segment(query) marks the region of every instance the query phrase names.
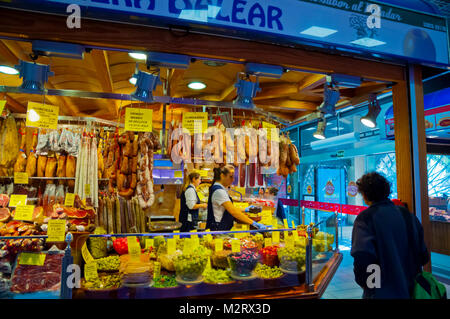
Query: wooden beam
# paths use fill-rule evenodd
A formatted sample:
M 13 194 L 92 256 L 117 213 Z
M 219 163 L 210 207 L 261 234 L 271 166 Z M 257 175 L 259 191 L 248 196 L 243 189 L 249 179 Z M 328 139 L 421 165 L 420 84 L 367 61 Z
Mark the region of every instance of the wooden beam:
M 0 43 L 0 58 L 7 63 L 9 63 L 11 67 L 13 67 L 18 64 L 18 59 L 9 49 L 6 45 L 5 42 L 5 40 L 1 40 Z
M 30 57 L 26 54 L 24 53 L 22 47 L 16 42 L 18 41 L 8 40 L 2 40 L 3 44 L 13 53 L 16 58 L 25 61 L 29 61 L 30 59 Z
M 235 83 L 233 83 L 227 87 L 218 95 L 205 95 L 200 97 L 200 98 L 205 100 L 222 101 L 229 101 L 233 100 L 236 96 L 237 92 L 236 91 Z
M 317 103 L 301 101 L 296 100 L 274 99 L 269 99 L 265 100 L 258 100 L 255 104 L 262 107 L 273 109 L 277 109 L 282 111 L 283 109 L 290 110 L 302 111 L 307 110 L 314 110 L 316 109 L 318 105 Z
M 326 83 L 326 76 L 321 74 L 311 74 L 302 81 L 299 86 L 299 92 L 303 93 L 304 92 L 310 91 Z
M 22 104 L 10 96 L 6 93 L 2 92 L 4 93 L 1 93 L 1 99 L 3 99 L 7 101 L 7 103 L 6 104 L 11 107 L 14 112 L 23 113 L 25 113 L 27 108 Z
M 258 94 L 254 97 L 254 101 L 256 101 L 270 99 L 279 98 L 296 94 L 299 92 L 299 85 L 296 83 L 292 83 L 290 84 L 282 84 L 267 86 L 261 86 L 262 90 L 261 92 L 257 93 Z
M 64 41 L 83 44 L 101 44 L 107 46 L 137 50 L 145 50 L 176 53 L 216 58 L 223 58 L 238 61 L 251 61 L 257 63 L 275 64 L 290 68 L 298 68 L 325 74 L 336 73 L 351 75 L 365 78 L 393 82 L 404 81 L 404 67 L 345 56 L 334 55 L 323 52 L 307 51 L 299 48 L 269 44 L 253 41 L 248 41 L 194 33 L 189 33 L 182 37 L 178 37 L 168 30 L 121 23 L 83 19 L 83 31 L 66 29 L 66 16 L 53 15 L 7 9 L 2 9 L 0 13 L 0 31 L 1 35 L 15 36 L 19 35 L 23 38 L 39 38 L 43 40 Z

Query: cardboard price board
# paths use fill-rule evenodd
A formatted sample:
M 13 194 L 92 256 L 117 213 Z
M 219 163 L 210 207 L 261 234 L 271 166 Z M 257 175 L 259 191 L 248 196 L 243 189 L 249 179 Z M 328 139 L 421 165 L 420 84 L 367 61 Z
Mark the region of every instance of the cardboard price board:
M 59 107 L 51 105 L 33 102 L 28 102 L 26 120 L 26 126 L 42 128 L 49 129 L 57 129 L 58 118 L 59 112 Z
M 180 236 L 178 235 L 174 235 L 173 238 L 176 239 L 180 239 Z M 178 233 L 181 231 L 175 230 L 177 231 L 173 231 L 173 233 Z
M 75 194 L 73 193 L 66 193 L 65 200 L 65 201 L 64 205 L 68 207 L 73 207 L 75 198 Z
M 49 220 L 48 225 L 47 233 L 48 239 L 47 237 L 47 242 L 64 242 L 65 240 L 65 236 L 66 220 L 62 219 L 58 220 Z
M 125 115 L 125 131 L 144 132 L 152 132 L 153 110 L 149 109 L 133 108 L 126 108 Z
M 272 245 L 272 239 L 270 238 L 265 238 L 264 243 L 266 248 L 267 247 L 268 247 Z
M 159 262 L 154 262 L 153 278 L 155 279 L 156 278 L 160 276 L 161 267 L 161 263 Z
M 27 203 L 27 195 L 20 195 L 12 194 L 10 198 L 9 205 L 9 207 L 15 207 L 19 205 L 26 205 Z
M 21 253 L 19 257 L 19 262 L 18 260 L 19 265 L 26 265 L 43 266 L 45 262 L 46 256 L 46 254 L 42 253 Z
M 128 237 L 127 238 L 128 250 L 131 259 L 140 260 L 141 250 L 141 249 L 140 245 L 135 236 L 130 236 Z
M 275 245 L 275 243 L 279 243 L 280 241 L 280 232 L 276 231 L 274 232 L 272 232 L 272 241 Z
M 15 172 L 14 175 L 14 184 L 28 184 L 29 182 L 28 178 L 28 174 L 25 172 Z
M 267 139 L 268 141 L 272 141 L 279 142 L 279 129 L 276 128 L 276 125 L 267 122 L 263 122 L 262 128 L 267 130 Z
M 240 247 L 241 243 L 240 240 L 233 240 L 231 241 L 232 251 L 234 253 L 239 253 L 240 251 Z
M 170 255 L 175 253 L 176 249 L 176 243 L 175 239 L 171 238 L 168 238 L 167 241 L 167 253 Z
M 35 206 L 33 205 L 17 205 L 15 209 L 14 220 L 25 221 L 32 221 L 33 217 L 33 214 Z
M 98 277 L 97 263 L 94 260 L 93 262 L 87 263 L 84 266 L 84 276 L 87 282 L 88 281 L 93 281 L 97 279 Z
M 94 259 L 90 253 L 87 247 L 87 245 L 88 244 L 84 243 L 81 250 L 82 256 L 86 264 L 94 262 Z
M 272 223 L 272 211 L 270 210 L 265 210 L 263 209 L 261 213 L 261 223 L 265 225 L 271 225 Z
M 185 254 L 189 254 L 193 252 L 194 246 L 194 242 L 193 238 L 186 238 L 184 242 L 183 249 L 183 253 Z
M 207 132 L 206 131 L 208 126 L 208 116 L 207 112 L 187 112 L 183 114 L 182 125 L 183 128 L 188 130 L 190 135 Z
M 150 239 L 146 239 L 145 242 L 145 249 L 151 249 L 149 248 L 154 247 L 154 239 L 152 238 Z
M 223 250 L 223 239 L 221 238 L 216 238 L 215 241 L 215 252 L 219 252 Z

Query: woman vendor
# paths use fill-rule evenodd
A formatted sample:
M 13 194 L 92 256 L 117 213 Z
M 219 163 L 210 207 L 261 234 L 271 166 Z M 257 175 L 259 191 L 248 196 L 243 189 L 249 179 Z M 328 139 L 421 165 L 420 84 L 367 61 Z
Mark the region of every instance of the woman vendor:
M 261 230 L 266 229 L 265 225 L 255 222 L 244 214 L 241 209 L 234 206 L 232 198 L 228 194 L 227 190 L 233 182 L 234 178 L 234 167 L 231 165 L 227 165 L 219 168 L 214 168 L 214 178 L 213 183 L 209 190 L 207 222 L 206 227 L 212 231 L 216 231 L 220 230 L 224 231 L 229 230 L 233 227 L 234 221 L 236 219 L 243 223 L 254 226 L 256 228 Z
M 193 172 L 189 174 L 183 189 L 180 200 L 180 209 L 179 220 L 182 224 L 180 231 L 183 232 L 188 232 L 194 230 L 194 226 L 198 219 L 199 209 L 202 208 L 207 209 L 207 204 L 200 203 L 200 200 L 196 191 L 196 189 L 199 185 L 201 181 L 200 174 L 196 172 Z

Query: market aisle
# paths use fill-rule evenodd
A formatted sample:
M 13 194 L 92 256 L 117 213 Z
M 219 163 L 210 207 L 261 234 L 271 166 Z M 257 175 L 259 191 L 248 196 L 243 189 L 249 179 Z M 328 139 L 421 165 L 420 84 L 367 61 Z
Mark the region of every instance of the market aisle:
M 356 283 L 354 280 L 353 267 L 353 259 L 350 254 L 350 250 L 344 250 L 340 252 L 342 252 L 343 256 L 343 260 L 331 282 L 324 294 L 323 293 L 322 299 L 361 299 L 363 291 Z

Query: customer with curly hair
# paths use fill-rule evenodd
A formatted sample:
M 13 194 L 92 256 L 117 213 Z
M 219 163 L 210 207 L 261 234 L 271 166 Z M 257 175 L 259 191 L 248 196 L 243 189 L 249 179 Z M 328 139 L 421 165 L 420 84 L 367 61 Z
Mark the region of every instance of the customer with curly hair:
M 404 207 L 395 206 L 389 199 L 391 191 L 389 182 L 380 174 L 374 172 L 363 175 L 357 182 L 358 190 L 369 207 L 358 215 L 353 226 L 351 255 L 354 259 L 354 268 L 355 280 L 364 290 L 363 298 L 370 299 L 410 299 L 412 292 L 414 279 L 421 269 L 429 260 L 429 255 L 424 240 L 423 229 L 419 220 Z M 409 219 L 412 223 L 414 244 L 415 250 L 408 242 L 407 227 L 405 221 Z M 379 269 L 380 281 L 376 281 L 374 269 Z M 414 259 L 413 251 L 421 252 L 419 257 Z M 414 260 L 419 260 L 420 264 L 415 263 Z

